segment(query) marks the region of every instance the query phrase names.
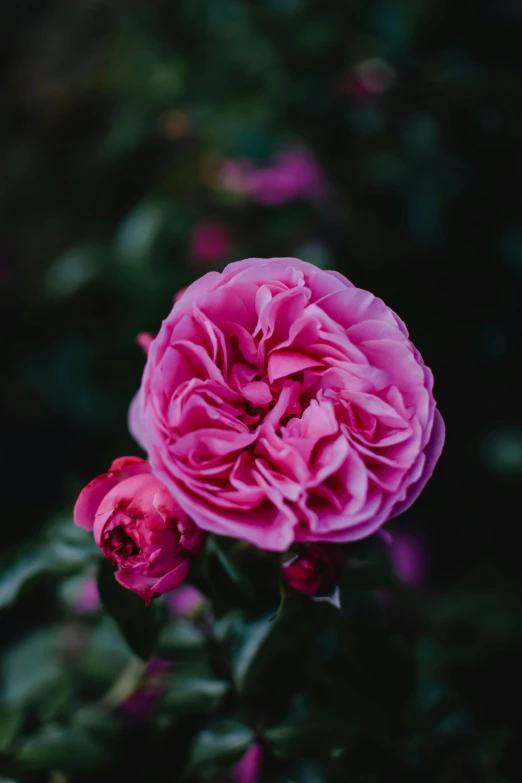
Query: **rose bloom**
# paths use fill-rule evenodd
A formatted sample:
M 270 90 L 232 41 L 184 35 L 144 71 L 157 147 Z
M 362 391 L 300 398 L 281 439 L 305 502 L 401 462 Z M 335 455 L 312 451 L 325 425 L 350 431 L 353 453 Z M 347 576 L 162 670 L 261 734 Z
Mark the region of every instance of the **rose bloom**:
M 405 325 L 378 297 L 355 287 L 339 273 L 319 269 L 296 258 L 248 259 L 228 265 L 222 273 L 211 271 L 184 291 L 150 345 L 141 386 L 130 412 L 130 430 L 146 450 L 154 473 L 163 481 L 187 514 L 203 529 L 244 540 L 266 550 L 284 551 L 294 542 L 348 542 L 366 537 L 412 504 L 430 476 L 443 446 L 444 428 L 432 394 L 432 374 L 409 339 Z
M 74 521 L 79 526 L 93 531 L 96 543 L 106 557 L 119 567 L 115 577 L 119 583 L 140 595 L 147 603 L 155 596 L 173 590 L 186 578 L 190 569 L 190 557 L 201 552 L 204 545 L 204 535 L 185 514 L 165 487 L 152 473 L 148 462 L 136 457 L 122 457 L 113 462 L 108 472 L 95 478 L 81 492 L 74 508 Z

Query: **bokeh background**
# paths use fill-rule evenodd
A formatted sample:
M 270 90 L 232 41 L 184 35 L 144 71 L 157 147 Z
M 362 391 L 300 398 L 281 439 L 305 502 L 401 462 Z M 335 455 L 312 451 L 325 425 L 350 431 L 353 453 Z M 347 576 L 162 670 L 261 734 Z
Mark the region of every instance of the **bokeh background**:
M 0 9 L 0 232 L 1 434 L 2 561 L 6 570 L 47 525 L 68 516 L 78 490 L 120 454 L 140 453 L 125 429 L 128 404 L 138 386 L 145 357 L 134 340 L 138 332 L 155 332 L 178 290 L 207 271 L 244 257 L 290 255 L 345 273 L 357 286 L 370 289 L 400 314 L 435 376 L 435 393 L 447 425 L 447 446 L 433 479 L 415 506 L 389 529 L 416 536 L 425 552 L 422 580 L 441 630 L 451 681 L 481 739 L 470 753 L 470 772 L 445 770 L 436 781 L 478 780 L 482 762 L 493 780 L 516 780 L 518 702 L 512 693 L 521 655 L 520 549 L 516 546 L 522 469 L 521 364 L 522 192 L 522 12 L 517 2 L 478 0 L 473 6 L 444 0 L 345 2 L 301 0 L 3 0 Z M 55 582 L 44 580 L 38 590 L 25 590 L 1 612 L 2 634 L 6 650 L 60 618 Z M 449 726 L 450 743 L 468 728 Z

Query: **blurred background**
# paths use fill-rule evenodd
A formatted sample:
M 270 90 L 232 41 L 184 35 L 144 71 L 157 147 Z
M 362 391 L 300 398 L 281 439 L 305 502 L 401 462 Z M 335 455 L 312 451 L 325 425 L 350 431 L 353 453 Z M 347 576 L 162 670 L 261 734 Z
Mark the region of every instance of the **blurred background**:
M 435 394 L 447 426 L 447 446 L 433 479 L 415 506 L 389 529 L 412 536 L 424 554 L 421 580 L 433 603 L 433 621 L 440 624 L 450 677 L 483 741 L 478 745 L 502 780 L 515 780 L 517 700 L 510 698 L 521 655 L 520 552 L 515 543 L 522 471 L 521 363 L 522 225 L 522 134 L 522 7 L 512 0 L 478 0 L 472 7 L 446 0 L 347 2 L 296 0 L 3 0 L 0 9 L 0 292 L 2 400 L 1 435 L 2 561 L 9 570 L 46 526 L 68 517 L 78 490 L 120 454 L 140 454 L 126 430 L 127 408 L 140 380 L 144 357 L 135 340 L 138 331 L 156 332 L 178 290 L 207 271 L 245 257 L 290 255 L 345 273 L 357 286 L 371 290 L 400 314 L 435 377 Z M 6 601 L 1 620 L 6 650 L 60 615 L 53 580 Z M 483 779 L 449 772 L 440 781 Z

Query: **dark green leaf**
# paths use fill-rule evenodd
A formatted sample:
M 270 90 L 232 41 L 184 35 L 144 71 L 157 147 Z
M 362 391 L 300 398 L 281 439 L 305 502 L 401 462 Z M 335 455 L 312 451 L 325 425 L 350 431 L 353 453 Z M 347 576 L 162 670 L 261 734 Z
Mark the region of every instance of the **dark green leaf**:
M 98 587 L 102 604 L 116 622 L 122 634 L 133 652 L 144 660 L 148 659 L 154 652 L 164 619 L 164 614 L 159 605 L 153 603 L 147 607 L 143 600 L 134 593 L 124 588 L 116 582 L 112 565 L 109 561 L 103 561 L 98 572 Z
M 255 621 L 243 623 L 239 640 L 233 650 L 233 670 L 236 683 L 241 690 L 259 689 L 263 687 L 263 677 L 278 660 L 302 649 L 304 642 L 311 630 L 311 618 L 301 606 L 300 596 L 290 596 L 277 614 L 271 613 Z
M 164 698 L 165 707 L 170 710 L 183 713 L 190 712 L 204 712 L 212 710 L 217 706 L 227 691 L 229 686 L 227 682 L 210 676 L 205 676 L 205 672 L 181 671 L 173 676 L 170 681 L 169 686 Z
M 313 721 L 307 722 L 288 723 L 273 727 L 265 731 L 265 736 L 270 742 L 277 753 L 282 756 L 303 755 L 318 753 L 329 753 L 340 747 L 344 749 L 356 739 L 356 720 L 334 721 L 328 714 L 323 717 L 317 716 Z
M 86 565 L 98 552 L 93 540 L 92 534 L 75 526 L 69 517 L 50 527 L 43 539 L 28 550 L 21 554 L 4 570 L 0 577 L 0 609 L 6 607 L 17 599 L 22 590 L 32 583 L 50 575 L 54 576 L 74 573 Z
M 80 728 L 66 728 L 55 726 L 48 726 L 40 733 L 28 739 L 21 747 L 17 757 L 18 764 L 23 770 L 32 771 L 51 769 L 58 769 L 65 772 L 78 773 L 93 772 L 103 767 L 109 760 L 107 750 L 97 741 L 85 731 Z
M 8 750 L 17 735 L 22 723 L 23 716 L 23 712 L 20 706 L 4 704 L 0 706 L 0 752 L 4 752 Z
M 192 746 L 190 762 L 191 768 L 210 762 L 220 762 L 229 766 L 235 761 L 239 759 L 253 741 L 254 737 L 252 731 L 243 724 L 233 721 L 224 721 L 200 732 Z
M 48 699 L 53 699 L 53 694 L 61 690 L 67 673 L 64 669 L 60 654 L 58 628 L 49 628 L 39 630 L 27 636 L 7 650 L 2 661 L 2 671 L 4 683 L 3 696 L 7 704 L 16 705 L 32 705 L 40 703 L 45 704 Z
M 170 622 L 165 625 L 161 632 L 158 643 L 158 656 L 174 660 L 193 659 L 203 656 L 205 645 L 205 637 L 201 631 L 188 621 L 182 619 L 178 619 L 174 622 Z

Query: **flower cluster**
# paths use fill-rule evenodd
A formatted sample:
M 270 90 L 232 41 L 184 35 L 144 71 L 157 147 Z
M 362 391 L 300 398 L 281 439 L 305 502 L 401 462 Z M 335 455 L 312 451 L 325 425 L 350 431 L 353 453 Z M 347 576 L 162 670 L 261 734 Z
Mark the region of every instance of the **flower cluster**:
M 445 429 L 432 394 L 433 376 L 411 342 L 402 320 L 377 297 L 352 285 L 345 277 L 292 258 L 250 259 L 228 265 L 222 273 L 209 272 L 179 296 L 156 337 L 139 338 L 148 355 L 141 385 L 130 411 L 130 430 L 148 454 L 148 463 L 133 457 L 116 460 L 108 473 L 85 487 L 74 510 L 77 524 L 93 530 L 97 545 L 118 565 L 117 581 L 148 599 L 175 587 L 187 576 L 191 557 L 201 551 L 206 531 L 243 540 L 265 550 L 284 552 L 294 543 L 307 545 L 296 561 L 285 568 L 287 582 L 310 595 L 331 590 L 339 577 L 342 560 L 333 546 L 365 538 L 412 504 L 426 483 L 442 450 Z

